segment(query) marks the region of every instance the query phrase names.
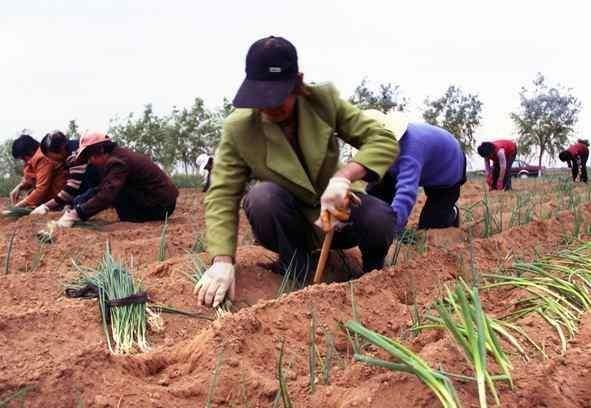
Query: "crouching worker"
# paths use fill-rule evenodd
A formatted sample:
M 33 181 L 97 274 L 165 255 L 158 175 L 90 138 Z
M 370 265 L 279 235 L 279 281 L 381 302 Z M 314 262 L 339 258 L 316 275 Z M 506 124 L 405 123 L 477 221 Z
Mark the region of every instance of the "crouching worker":
M 12 154 L 15 159 L 24 161 L 24 175 L 22 181 L 10 192 L 10 201 L 16 207 L 36 207 L 57 196 L 65 184 L 65 171 L 61 163 L 57 163 L 45 156 L 39 147 L 39 143 L 29 135 L 21 135 L 12 143 Z M 22 193 L 28 190 L 33 190 L 20 201 L 18 201 Z
M 566 162 L 569 168 L 571 168 L 574 183 L 580 174 L 580 181 L 587 183 L 587 172 L 586 165 L 589 155 L 589 148 L 588 150 L 589 143 L 587 140 L 579 139 L 576 143 L 572 145 L 567 149 L 559 154 L 559 158 L 562 162 Z
M 170 178 L 148 157 L 125 148 L 117 146 L 108 136 L 97 132 L 87 133 L 81 138 L 76 160 L 99 168 L 101 172 L 101 180 L 99 185 L 74 198 L 72 209 L 67 209 L 63 215 L 58 221 L 58 226 L 65 227 L 71 227 L 76 221 L 85 220 L 104 210 L 112 207 L 116 210 L 120 221 L 139 222 L 158 220 L 163 220 L 172 214 L 175 208 L 178 191 Z
M 268 37 L 255 42 L 250 48 L 246 58 L 246 78 L 233 101 L 237 109 L 225 120 L 223 135 L 214 159 L 211 185 L 205 200 L 208 251 L 214 261 L 198 284 L 198 300 L 200 304 L 218 306 L 227 295 L 233 299 L 235 286 L 235 260 L 240 202 L 251 174 L 258 181 L 244 197 L 243 207 L 256 239 L 266 248 L 279 254 L 280 264 L 294 266 L 300 281 L 311 278 L 313 267 L 309 251 L 319 248 L 322 241 L 320 230 L 314 226 L 321 213 L 339 215 L 347 207 L 350 191 L 358 189 L 357 180 L 378 181 L 398 154 L 397 142 L 392 133 L 340 97 L 332 84 L 306 85 L 298 68 L 297 51 L 291 43 L 281 37 Z M 350 219 L 334 233 L 333 248 L 348 248 L 359 246 L 362 254 L 364 272 L 383 267 L 385 255 L 393 239 L 393 212 L 387 204 L 372 196 L 360 194 L 361 204 L 350 209 Z M 343 167 L 339 166 L 339 138 L 360 149 L 353 160 Z
M 400 155 L 390 168 L 380 183 L 372 184 L 368 187 L 368 193 L 380 198 L 390 204 L 395 215 L 394 231 L 397 235 L 404 228 L 416 202 L 418 186 L 423 186 L 426 197 L 426 201 L 419 218 L 418 229 L 459 227 L 459 209 L 456 204 L 460 195 L 460 188 L 466 181 L 466 158 L 459 143 L 453 135 L 441 128 L 422 123 L 410 123 L 399 141 Z M 377 120 L 392 131 L 396 125 L 395 114 L 386 115 L 376 110 L 370 110 L 365 113 Z
M 478 154 L 484 158 L 486 180 L 490 190 L 511 190 L 511 168 L 517 153 L 517 145 L 512 140 L 499 140 L 492 142 L 483 142 L 477 149 Z M 493 167 L 491 172 L 490 160 L 493 162 Z
M 42 204 L 32 211 L 31 215 L 44 215 L 50 211 L 57 211 L 62 209 L 66 205 L 71 205 L 74 197 L 85 192 L 91 188 L 98 186 L 100 179 L 99 171 L 96 167 L 76 161 L 76 152 L 79 146 L 79 141 L 75 139 L 69 139 L 60 131 L 55 131 L 46 135 L 42 140 L 40 146 L 41 150 L 45 156 L 50 158 L 55 162 L 63 165 L 65 169 L 66 181 L 64 188 L 52 199 Z

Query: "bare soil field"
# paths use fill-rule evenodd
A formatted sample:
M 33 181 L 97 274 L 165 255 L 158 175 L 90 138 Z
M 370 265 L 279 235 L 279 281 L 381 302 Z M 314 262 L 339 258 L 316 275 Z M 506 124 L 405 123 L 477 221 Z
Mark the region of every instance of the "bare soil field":
M 0 288 L 0 402 L 20 390 L 23 395 L 6 404 L 12 406 L 43 407 L 197 407 L 274 407 L 278 392 L 278 353 L 284 347 L 282 370 L 288 394 L 293 407 L 425 407 L 440 406 L 434 394 L 414 376 L 367 365 L 353 360 L 351 342 L 339 323 L 352 319 L 352 291 L 355 298 L 357 320 L 368 328 L 402 342 L 434 367 L 444 366 L 447 371 L 469 375 L 469 367 L 449 334 L 429 329 L 412 336 L 413 310 L 424 310 L 443 293 L 445 286 L 460 277 L 470 281 L 477 274 L 502 270 L 518 260 L 528 261 L 589 239 L 591 220 L 590 190 L 586 185 L 570 188 L 560 181 L 515 180 L 513 192 L 486 192 L 482 179 L 465 184 L 461 195 L 462 228 L 428 231 L 420 243 L 401 246 L 396 265 L 366 274 L 352 283 L 319 284 L 277 297 L 282 277 L 272 271 L 275 255 L 254 244 L 248 223 L 241 216 L 237 272 L 237 298 L 233 312 L 213 321 L 163 313 L 164 330 L 149 332 L 150 352 L 118 355 L 108 352 L 96 300 L 69 299 L 64 296 L 64 284 L 78 276 L 71 259 L 82 265 L 95 266 L 105 252 L 105 243 L 109 240 L 115 257 L 126 261 L 133 258 L 133 274 L 142 281 L 151 301 L 215 318 L 212 310 L 197 306 L 192 283 L 185 277 L 194 256 L 207 256 L 191 252 L 204 231 L 202 193 L 184 189 L 166 234 L 166 260 L 157 261 L 163 223 L 117 223 L 115 213 L 102 214 L 95 221 L 97 228 L 75 228 L 58 232 L 52 244 L 40 245 L 34 235 L 48 220 L 28 216 L 17 220 L 0 220 L 3 239 Z M 522 327 L 542 346 L 547 357 L 528 349 L 528 358 L 510 353 L 514 386 L 497 384 L 502 407 L 591 407 L 591 314 L 581 317 L 578 331 L 563 353 L 557 333 L 538 317 L 526 317 Z M 313 314 L 315 321 L 314 339 L 318 361 L 325 361 L 328 353 L 332 354 L 328 382 L 320 368 L 315 374 L 315 392 L 310 389 L 310 322 Z M 517 293 L 508 290 L 483 292 L 482 303 L 490 314 L 501 313 Z M 454 384 L 464 407 L 479 406 L 476 385 L 459 381 Z M 421 195 L 408 225 L 415 225 L 425 197 Z M 354 267 L 359 261 L 357 250 L 349 250 L 345 259 Z M 367 354 L 380 354 L 372 345 L 365 345 Z M 5 259 L 13 235 L 10 257 Z

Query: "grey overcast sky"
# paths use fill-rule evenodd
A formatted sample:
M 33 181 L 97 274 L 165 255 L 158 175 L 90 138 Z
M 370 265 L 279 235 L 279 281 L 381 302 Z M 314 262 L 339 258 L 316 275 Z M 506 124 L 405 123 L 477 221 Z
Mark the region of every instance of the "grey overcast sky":
M 537 72 L 542 72 L 549 80 L 572 88 L 583 104 L 576 136 L 591 137 L 591 80 L 589 8 L 584 1 L 503 1 L 348 1 L 256 1 L 108 0 L 94 1 L 72 0 L 0 0 L 0 139 L 14 136 L 23 128 L 31 129 L 38 138 L 51 129 L 64 129 L 70 119 L 76 119 L 83 129 L 107 130 L 111 118 L 141 111 L 145 103 L 152 103 L 158 114 L 168 113 L 173 105 L 188 106 L 196 96 L 204 98 L 210 107 L 220 105 L 224 96 L 232 98 L 244 76 L 244 58 L 249 45 L 255 40 L 271 34 L 284 36 L 297 46 L 302 70 L 309 81 L 332 81 L 346 98 L 365 75 L 375 83 L 388 81 L 400 85 L 404 95 L 411 99 L 411 114 L 419 119 L 425 96 L 437 97 L 451 84 L 457 84 L 466 91 L 478 93 L 484 103 L 482 124 L 477 139 L 516 137 L 509 113 L 518 107 L 518 90 L 533 80 Z

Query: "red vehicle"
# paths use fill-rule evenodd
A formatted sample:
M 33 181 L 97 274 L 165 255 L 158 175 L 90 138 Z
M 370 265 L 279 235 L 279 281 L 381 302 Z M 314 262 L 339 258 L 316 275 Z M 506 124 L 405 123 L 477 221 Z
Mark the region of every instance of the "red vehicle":
M 511 176 L 516 177 L 524 178 L 531 177 L 537 177 L 539 173 L 540 166 L 535 165 L 531 165 L 522 160 L 515 160 L 512 165 L 511 170 Z M 542 171 L 545 169 L 542 165 Z

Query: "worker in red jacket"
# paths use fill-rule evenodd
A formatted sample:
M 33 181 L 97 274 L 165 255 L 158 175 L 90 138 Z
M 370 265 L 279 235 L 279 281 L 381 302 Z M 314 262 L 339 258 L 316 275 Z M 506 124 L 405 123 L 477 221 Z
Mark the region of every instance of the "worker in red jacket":
M 516 143 L 510 140 L 498 140 L 491 142 L 483 142 L 477 149 L 479 155 L 484 158 L 486 177 L 490 190 L 511 190 L 511 168 L 517 153 L 517 147 Z M 493 164 L 492 173 L 491 171 L 490 160 Z
M 587 172 L 586 165 L 589 155 L 589 150 L 588 148 L 589 144 L 588 140 L 578 139 L 576 143 L 570 146 L 564 151 L 559 154 L 559 159 L 563 162 L 567 163 L 568 167 L 572 169 L 572 173 L 573 181 L 576 181 L 578 175 L 580 174 L 580 181 L 587 183 Z

